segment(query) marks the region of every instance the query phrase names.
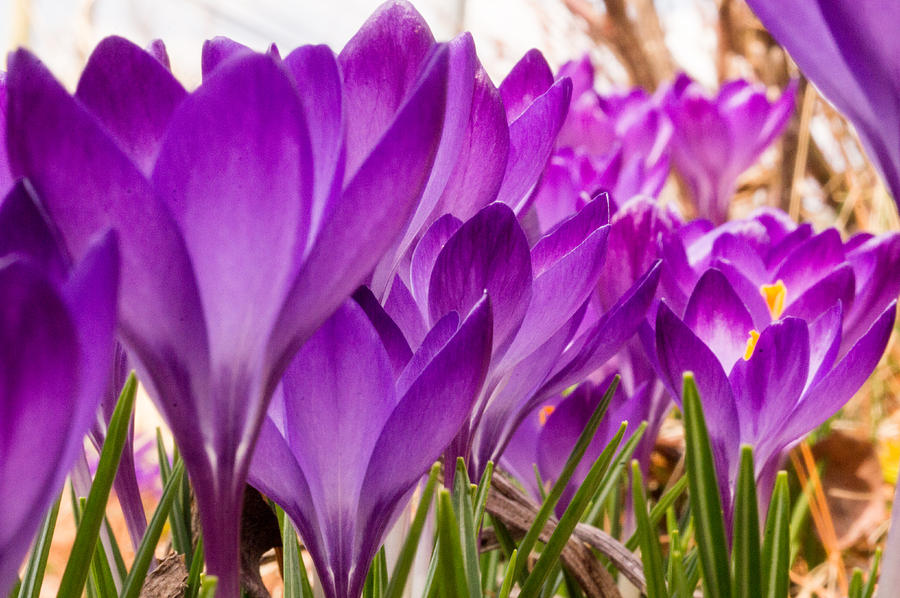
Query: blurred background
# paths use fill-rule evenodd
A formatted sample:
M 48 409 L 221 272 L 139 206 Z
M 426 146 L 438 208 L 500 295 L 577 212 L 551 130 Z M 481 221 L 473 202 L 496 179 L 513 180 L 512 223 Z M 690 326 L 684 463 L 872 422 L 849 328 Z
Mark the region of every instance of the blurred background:
M 818 229 L 835 225 L 846 235 L 863 230 L 875 233 L 900 229 L 895 204 L 864 157 L 852 128 L 806 81 L 741 0 L 413 0 L 439 40 L 471 30 L 481 59 L 496 84 L 528 49 L 540 48 L 553 68 L 589 52 L 597 69 L 597 89 L 603 93 L 639 86 L 653 92 L 683 70 L 714 93 L 723 81 L 743 77 L 765 85 L 773 99 L 793 79 L 800 81 L 794 113 L 784 135 L 739 179 L 732 214 L 738 217 L 761 205 L 779 206 L 796 219 L 812 221 Z M 339 50 L 381 2 L 377 0 L 292 1 L 288 0 L 0 0 L 0 45 L 6 52 L 19 46 L 30 47 L 71 91 L 96 42 L 113 33 L 145 46 L 157 37 L 165 42 L 175 75 L 190 89 L 200 83 L 200 52 L 203 40 L 222 34 L 261 51 L 276 42 L 283 55 L 300 44 L 325 43 Z M 878 371 L 840 416 L 810 438 L 808 451 L 795 456 L 795 467 L 810 469 L 810 458 L 829 463 L 810 496 L 811 533 L 792 578 L 803 588 L 801 596 L 829 596 L 851 565 L 867 566 L 887 527 L 888 506 L 900 456 L 900 376 L 900 351 L 894 338 Z M 148 513 L 156 502 L 155 427 L 162 424 L 145 396 L 138 415 L 138 461 L 146 463 Z M 63 563 L 75 530 L 63 515 L 54 543 L 55 563 Z M 663 430 L 658 453 L 677 449 L 683 438 L 677 425 Z M 684 189 L 673 175 L 660 198 L 680 204 Z M 50 574 L 43 593 L 54 595 L 52 561 Z M 667 460 L 659 458 L 659 468 L 666 469 Z M 271 580 L 279 576 L 273 562 Z

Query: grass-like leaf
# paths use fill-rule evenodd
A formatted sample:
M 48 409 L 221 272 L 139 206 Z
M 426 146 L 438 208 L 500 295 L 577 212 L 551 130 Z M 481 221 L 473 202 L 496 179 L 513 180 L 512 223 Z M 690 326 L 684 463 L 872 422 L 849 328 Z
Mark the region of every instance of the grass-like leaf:
M 436 580 L 440 594 L 446 598 L 469 598 L 468 588 L 465 570 L 464 559 L 458 524 L 449 491 L 442 489 L 438 496 L 438 535 L 440 540 L 437 548 L 439 552 L 438 570 Z
M 525 579 L 524 572 L 526 563 L 544 527 L 592 440 L 607 409 L 621 377 L 617 375 L 611 383 L 578 439 L 564 466 L 563 470 L 553 486 L 547 498 L 542 504 L 532 525 L 518 546 L 519 557 L 516 569 L 516 578 L 521 580 Z
M 120 598 L 137 598 L 140 594 L 158 542 L 180 486 L 181 479 L 184 473 L 184 462 L 179 460 L 170 475 L 158 505 L 148 525 L 143 538 L 136 553 L 132 567 L 125 580 Z
M 433 498 L 438 476 L 440 472 L 440 464 L 436 463 L 432 467 L 414 518 L 395 565 L 384 598 L 401 598 L 403 591 L 405 587 L 414 561 L 426 520 Z
M 762 554 L 762 595 L 768 598 L 783 598 L 787 595 L 789 587 L 789 577 L 791 553 L 790 548 L 790 528 L 792 515 L 790 501 L 787 472 L 781 471 L 777 475 L 768 511 L 763 541 Z
M 478 541 L 474 518 L 474 510 L 471 499 L 470 492 L 471 485 L 463 457 L 457 457 L 456 470 L 452 497 L 454 509 L 459 529 L 465 575 L 470 598 L 481 598 L 481 584 L 479 564 Z
M 493 474 L 494 465 L 493 461 L 488 461 L 477 488 L 473 502 L 475 510 L 475 514 L 474 518 L 476 533 L 480 532 L 482 525 L 486 502 Z
M 199 594 L 201 583 L 202 572 L 204 561 L 204 550 L 202 533 L 198 539 L 196 547 L 193 552 L 193 560 L 190 567 L 185 598 L 196 598 Z
M 515 578 L 515 573 L 516 569 L 518 552 L 514 549 L 511 554 L 505 574 L 499 591 L 498 598 L 509 598 L 510 594 Z
M 40 593 L 59 510 L 61 499 L 61 494 L 53 504 L 43 521 L 17 593 L 18 598 L 39 598 Z
M 872 562 L 867 581 L 862 592 L 862 598 L 872 598 L 875 588 L 876 581 L 878 577 L 880 563 L 882 556 L 882 549 L 878 548 L 875 552 Z
M 647 422 L 642 422 L 620 450 L 613 464 L 604 476 L 593 504 L 584 519 L 588 524 L 598 525 L 603 512 L 603 508 L 611 498 L 619 493 L 626 470 L 641 439 L 647 427 Z M 618 521 L 617 517 L 611 517 L 611 521 Z
M 61 580 L 58 595 L 66 597 L 80 596 L 89 573 L 91 559 L 95 551 L 101 525 L 105 515 L 105 509 L 129 428 L 137 387 L 136 376 L 132 373 L 127 379 L 109 424 L 107 438 L 102 448 L 96 474 L 81 519 L 71 551 L 71 555 Z
M 202 577 L 199 594 L 199 598 L 214 598 L 216 591 L 218 580 L 217 576 L 206 575 Z
M 648 511 L 642 476 L 638 462 L 632 461 L 632 496 L 644 572 L 647 585 L 647 598 L 667 598 L 668 594 L 666 586 L 662 552 L 656 527 L 651 524 Z
M 682 399 L 684 415 L 686 452 L 685 461 L 690 491 L 690 499 L 695 520 L 695 537 L 698 548 L 706 598 L 730 598 L 730 572 L 728 548 L 723 511 L 712 450 L 699 395 L 693 375 L 687 372 L 684 376 Z
M 688 483 L 687 477 L 681 477 L 676 483 L 672 485 L 653 507 L 650 512 L 649 517 L 651 525 L 655 528 L 662 520 L 666 515 L 668 509 L 672 507 L 687 487 Z M 633 551 L 638 547 L 639 541 L 636 531 L 628 540 L 625 545 L 628 550 Z
M 741 454 L 735 501 L 733 524 L 732 567 L 733 565 L 732 592 L 733 598 L 755 598 L 761 595 L 761 582 L 759 516 L 757 502 L 757 492 L 752 447 L 744 444 L 741 448 Z

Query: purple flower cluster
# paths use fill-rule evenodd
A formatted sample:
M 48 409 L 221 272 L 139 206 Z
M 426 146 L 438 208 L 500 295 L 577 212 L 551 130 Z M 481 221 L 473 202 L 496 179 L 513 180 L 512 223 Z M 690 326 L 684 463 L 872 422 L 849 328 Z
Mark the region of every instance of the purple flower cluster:
M 210 573 L 218 576 L 221 596 L 238 596 L 239 517 L 246 481 L 282 506 L 300 531 L 328 598 L 357 598 L 369 563 L 424 473 L 439 456 L 465 458 L 473 477 L 497 460 L 531 486 L 533 463 L 552 481 L 614 372 L 624 377 L 592 455 L 621 420 L 650 425 L 638 453 L 645 459 L 684 371 L 696 373 L 725 489 L 733 482 L 739 442 L 756 444 L 759 479 L 769 480 L 785 449 L 840 408 L 875 367 L 890 334 L 900 282 L 900 235 L 859 235 L 844 242 L 834 229 L 818 233 L 771 210 L 723 224 L 735 179 L 780 132 L 794 102 L 791 90 L 773 105 L 746 81 L 728 84 L 713 101 L 683 76 L 654 98 L 639 91 L 604 98 L 593 91 L 593 69 L 587 60 L 566 64 L 556 78 L 540 53 L 529 51 L 498 86 L 486 75 L 468 33 L 440 44 L 411 5 L 398 0 L 382 5 L 338 54 L 323 45 L 260 54 L 222 37 L 203 46 L 203 83 L 190 93 L 173 77 L 161 42 L 142 49 L 121 38 L 106 38 L 92 54 L 72 97 L 26 49 L 13 53 L 0 83 L 0 193 L 0 295 L 3 299 L 0 354 L 0 593 L 10 586 L 30 539 L 89 431 L 102 444 L 104 424 L 127 357 L 171 428 L 196 493 Z M 672 162 L 681 170 L 705 219 L 689 222 L 655 200 Z M 138 536 L 144 519 L 134 516 L 130 525 Z

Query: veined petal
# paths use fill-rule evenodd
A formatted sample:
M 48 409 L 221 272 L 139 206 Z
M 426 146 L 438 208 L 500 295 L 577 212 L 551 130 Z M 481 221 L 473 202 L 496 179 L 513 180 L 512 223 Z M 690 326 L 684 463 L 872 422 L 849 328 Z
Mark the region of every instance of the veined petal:
M 730 372 L 736 361 L 744 355 L 750 330 L 754 327 L 753 320 L 743 303 L 729 283 L 727 279 L 719 270 L 710 269 L 701 277 L 692 294 L 685 312 L 684 322 L 715 355 L 726 372 Z
M 499 91 L 506 110 L 508 123 L 512 123 L 522 115 L 535 100 L 546 92 L 554 84 L 554 76 L 548 64 L 540 51 L 536 49 L 531 49 L 520 59 L 499 86 Z
M 740 421 L 740 442 L 756 445 L 767 439 L 791 413 L 801 396 L 807 381 L 810 358 L 810 337 L 806 322 L 796 318 L 786 318 L 772 324 L 762 331 L 749 360 L 738 360 L 729 376 Z
M 402 331 L 411 348 L 416 348 L 421 344 L 427 333 L 426 324 L 419 305 L 415 301 L 410 292 L 398 274 L 395 277 L 387 298 L 384 303 L 385 310 Z
M 845 260 L 844 252 L 839 232 L 835 228 L 830 228 L 812 237 L 795 248 L 783 261 L 773 276 L 771 280 L 782 280 L 793 297 L 799 297 L 809 288 L 821 279 L 823 273 L 829 272 L 840 266 Z
M 151 172 L 174 111 L 188 94 L 165 66 L 143 49 L 120 37 L 111 36 L 104 39 L 94 50 L 81 76 L 75 96 L 103 125 L 111 136 L 134 162 L 145 176 L 149 176 Z
M 520 214 L 527 206 L 528 200 L 552 151 L 557 133 L 565 120 L 571 94 L 571 81 L 566 78 L 553 84 L 544 94 L 539 97 L 509 126 L 509 157 L 503 181 L 496 197 L 497 201 L 504 202 Z
M 14 180 L 11 170 L 7 150 L 7 144 L 4 142 L 0 144 L 0 194 L 4 194 L 12 187 Z M 7 103 L 6 74 L 0 70 L 0 130 L 4 135 L 7 128 Z
M 285 361 L 336 307 L 347 296 L 360 285 L 403 228 L 424 186 L 439 142 L 446 94 L 447 54 L 443 48 L 431 58 L 415 90 L 401 108 L 391 127 L 343 190 L 339 198 L 327 206 L 318 235 L 287 297 L 270 341 L 268 357 L 276 373 L 281 370 Z
M 853 271 L 849 264 L 845 264 L 837 268 L 810 287 L 799 297 L 789 302 L 783 313 L 787 316 L 793 316 L 808 320 L 813 320 L 832 306 L 836 301 L 840 301 L 846 310 L 853 304 L 855 285 L 855 279 Z
M 204 42 L 201 55 L 201 66 L 202 76 L 204 81 L 209 77 L 218 66 L 234 56 L 241 54 L 248 54 L 253 53 L 252 49 L 242 44 L 224 36 L 217 36 Z
M 481 299 L 485 291 L 490 295 L 496 316 L 494 320 L 494 351 L 505 349 L 507 343 L 518 328 L 525 314 L 531 294 L 532 267 L 527 241 L 512 211 L 504 204 L 494 203 L 485 208 L 464 224 L 447 242 L 435 261 L 430 280 L 428 313 L 433 322 L 452 310 L 465 314 Z
M 846 314 L 844 324 L 846 343 L 852 343 L 863 334 L 875 317 L 900 294 L 900 233 L 891 233 L 873 238 L 858 246 L 847 254 L 847 259 L 853 268 L 855 276 L 856 286 L 852 309 Z
M 433 268 L 438 256 L 448 241 L 462 225 L 461 221 L 451 214 L 445 214 L 432 224 L 416 245 L 411 260 L 409 277 L 410 281 L 411 291 L 416 302 L 423 308 L 428 307 L 428 290 Z
M 69 271 L 68 260 L 51 226 L 38 206 L 24 181 L 20 180 L 14 186 L 0 204 L 0 256 L 16 255 L 29 258 L 39 265 L 43 271 L 56 280 L 63 280 Z
M 427 23 L 409 2 L 395 0 L 381 5 L 345 45 L 338 58 L 343 76 L 347 129 L 347 159 L 346 176 L 353 176 L 394 121 L 396 113 L 412 89 L 427 56 L 435 41 Z
M 353 299 L 364 311 L 377 332 L 389 357 L 395 380 L 400 375 L 412 356 L 412 352 L 401 330 L 379 303 L 371 291 L 363 285 L 353 295 Z
M 203 304 L 214 367 L 233 371 L 254 366 L 296 273 L 306 244 L 312 198 L 312 167 L 308 133 L 299 100 L 287 75 L 272 58 L 258 54 L 245 54 L 223 63 L 176 111 L 153 173 L 153 185 L 170 207 L 182 231 L 194 267 Z
M 485 296 L 476 306 L 461 325 L 458 331 L 434 357 L 410 386 L 390 416 L 373 451 L 362 487 L 358 521 L 366 523 L 358 530 L 357 541 L 359 548 L 357 563 L 368 563 L 383 539 L 398 500 L 406 494 L 452 440 L 470 413 L 474 401 L 487 373 L 491 351 L 491 305 Z M 357 571 L 360 580 L 364 577 L 364 571 Z

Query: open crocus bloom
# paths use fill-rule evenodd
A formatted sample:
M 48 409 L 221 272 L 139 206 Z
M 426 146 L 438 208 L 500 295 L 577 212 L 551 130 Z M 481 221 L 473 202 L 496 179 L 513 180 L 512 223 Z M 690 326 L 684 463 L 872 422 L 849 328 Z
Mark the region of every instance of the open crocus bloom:
M 360 595 L 370 563 L 389 528 L 408 499 L 417 481 L 440 455 L 468 417 L 487 370 L 491 347 L 491 312 L 488 299 L 483 296 L 463 320 L 455 311 L 439 320 L 413 355 L 397 328 L 367 290 L 360 298 L 364 308 L 349 300 L 308 340 L 289 366 L 262 429 L 248 479 L 251 483 L 282 506 L 297 526 L 315 564 L 324 592 L 330 598 L 355 598 Z
M 893 233 L 877 236 L 859 234 L 844 242 L 836 228 L 815 234 L 810 224 L 797 225 L 782 212 L 764 208 L 746 219 L 733 221 L 715 228 L 701 221 L 695 221 L 667 238 L 664 251 L 667 275 L 661 286 L 663 295 L 676 313 L 684 313 L 687 299 L 699 279 L 709 267 L 715 267 L 725 275 L 744 303 L 758 331 L 781 316 L 795 316 L 811 321 L 832 307 L 836 300 L 841 300 L 843 325 L 842 338 L 839 354 L 843 356 L 900 293 L 900 235 Z
M 673 160 L 690 188 L 697 216 L 721 225 L 727 218 L 729 205 L 738 176 L 751 165 L 783 130 L 794 108 L 795 84 L 788 87 L 778 100 L 773 103 L 767 100 L 765 91 L 744 80 L 736 80 L 723 85 L 715 98 L 708 97 L 697 83 L 682 73 L 664 94 L 663 105 L 674 126 L 674 132 L 671 144 Z
M 72 272 L 62 269 L 54 240 L 19 183 L 0 205 L 0 229 L 15 233 L 0 236 L 0 296 L 4 297 L 0 309 L 0 450 L 0 593 L 7 594 L 43 517 L 60 490 L 93 421 L 109 375 L 115 327 L 118 260 L 116 233 L 107 233 L 86 248 L 84 256 Z
M 776 40 L 786 49 L 805 75 L 853 123 L 867 153 L 881 173 L 896 202 L 900 203 L 900 102 L 900 48 L 896 31 L 900 16 L 900 4 L 892 0 L 869 0 L 851 3 L 834 0 L 799 0 L 785 4 L 777 0 L 748 0 L 749 5 Z
M 284 59 L 238 49 L 215 64 L 199 88 L 188 95 L 157 57 L 117 37 L 98 45 L 72 98 L 36 58 L 23 49 L 10 55 L 8 78 L 8 146 L 13 174 L 28 178 L 72 256 L 82 259 L 95 233 L 108 227 L 121 230 L 122 286 L 119 308 L 119 333 L 150 392 L 173 431 L 191 477 L 206 538 L 207 562 L 224 597 L 238 596 L 238 523 L 246 473 L 269 400 L 295 350 L 369 274 L 402 230 L 426 182 L 439 143 L 445 107 L 448 61 L 446 47 L 433 47 L 422 65 L 408 74 L 413 84 L 397 90 L 397 103 L 387 107 L 357 101 L 367 89 L 363 81 L 396 55 L 357 56 L 351 40 L 340 59 L 324 46 L 298 48 Z M 348 112 L 365 109 L 367 121 L 349 119 Z M 204 52 L 210 56 L 218 46 L 209 43 Z
M 682 317 L 663 302 L 659 307 L 656 320 L 655 346 L 660 374 L 670 393 L 679 401 L 683 374 L 693 371 L 704 409 L 726 505 L 730 504 L 736 478 L 740 444 L 753 445 L 761 496 L 767 496 L 784 451 L 839 410 L 863 384 L 878 362 L 886 346 L 894 322 L 896 302 L 890 303 L 869 328 L 841 357 L 843 305 L 839 298 L 832 296 L 831 306 L 809 318 L 785 314 L 758 328 L 744 298 L 721 270 L 712 267 L 703 275 L 691 294 Z

